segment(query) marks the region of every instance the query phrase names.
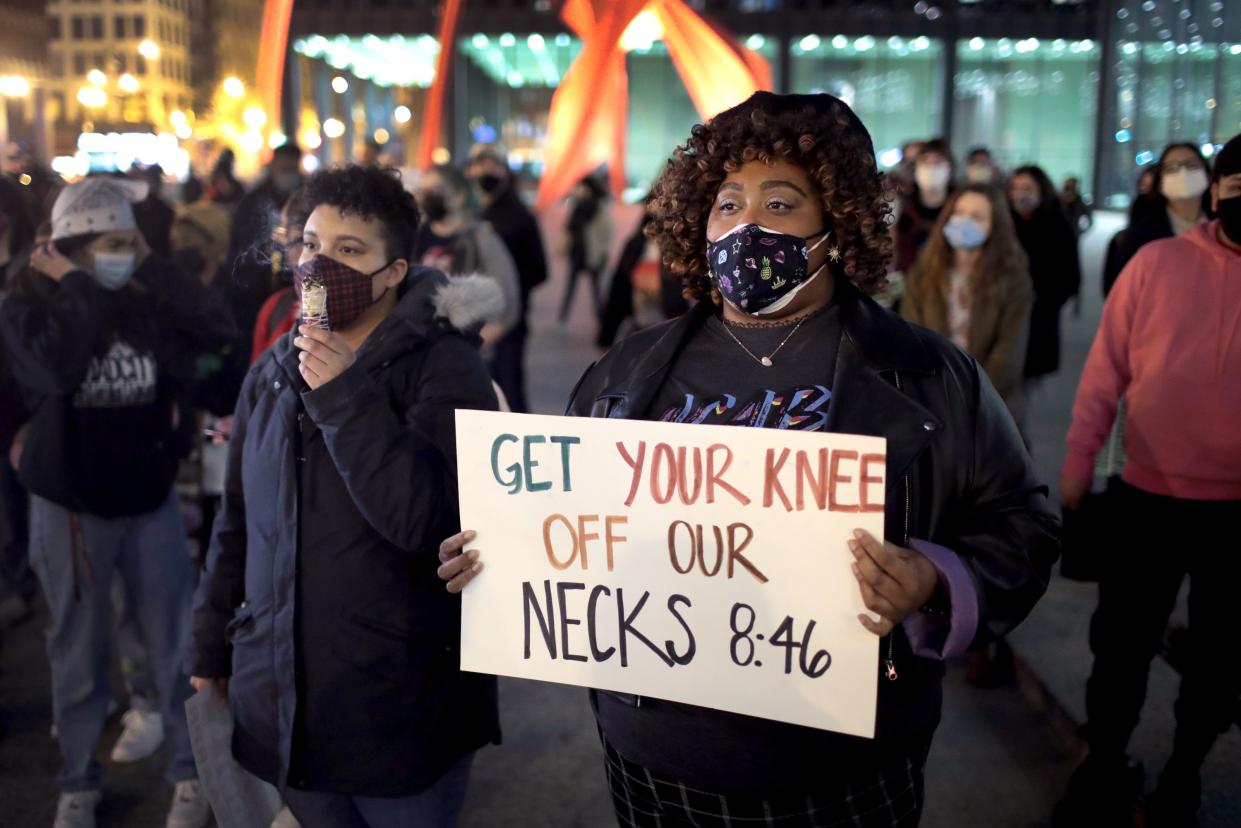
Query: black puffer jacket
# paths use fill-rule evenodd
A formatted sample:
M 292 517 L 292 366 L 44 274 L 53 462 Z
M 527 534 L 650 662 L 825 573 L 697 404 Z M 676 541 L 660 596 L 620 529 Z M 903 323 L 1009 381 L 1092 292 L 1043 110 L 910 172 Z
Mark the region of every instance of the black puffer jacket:
M 463 335 L 480 306 L 476 293 L 496 290 L 488 279 L 447 280 L 438 272 L 421 269 L 406 281 L 397 308 L 366 341 L 351 369 L 313 392 L 300 377 L 292 335 L 279 340 L 249 371 L 236 412 L 224 501 L 195 603 L 190 673 L 202 677 L 231 677 L 229 695 L 236 722 L 233 753 L 246 768 L 276 785 L 364 796 L 410 796 L 428 787 L 463 755 L 499 738 L 495 678 L 459 672 L 460 605 L 436 577 L 438 542 L 458 529 L 454 420 L 456 408 L 496 409 L 497 402 L 474 336 Z
M 157 508 L 167 498 L 179 462 L 193 446 L 195 420 L 190 403 L 197 389 L 195 365 L 200 355 L 213 353 L 236 341 L 239 333 L 225 306 L 196 279 L 152 254 L 136 269 L 130 284 L 120 291 L 103 290 L 87 272 L 69 272 L 59 283 L 38 275 L 27 290 L 5 296 L 0 303 L 0 329 L 12 373 L 30 411 L 30 427 L 19 471 L 24 485 L 33 493 L 81 512 L 109 518 L 141 514 Z M 124 393 L 129 386 L 143 388 L 149 379 L 157 387 L 154 399 Z M 100 385 L 116 396 L 107 400 L 87 392 Z M 113 358 L 117 345 L 129 349 L 130 358 Z M 147 364 L 154 368 L 154 377 L 146 377 Z
M 957 552 L 972 575 L 979 599 L 980 623 L 999 636 L 1018 625 L 1044 593 L 1058 549 L 1058 526 L 1019 434 L 1004 404 L 977 363 L 942 337 L 908 323 L 864 297 L 848 283 L 837 282 L 843 332 L 826 429 L 833 432 L 880 436 L 887 439 L 886 539 L 907 545 L 910 538 L 926 539 Z M 812 784 L 888 755 L 906 755 L 928 745 L 940 717 L 942 662 L 914 656 L 901 626 L 890 642 L 899 679 L 880 678 L 875 741 L 769 721 L 758 752 L 777 746 L 782 755 L 799 754 L 805 779 L 788 779 L 789 785 Z M 654 416 L 651 407 L 682 349 L 715 309 L 706 301 L 678 320 L 645 330 L 621 342 L 582 378 L 570 404 L 571 415 L 645 419 Z M 719 762 L 719 757 L 703 756 L 700 746 L 672 744 L 661 734 L 650 737 L 679 764 Z M 701 718 L 705 725 L 717 712 L 678 704 L 684 716 Z M 635 698 L 609 693 L 603 701 L 638 703 Z M 668 704 L 641 700 L 641 711 Z M 609 741 L 624 742 L 624 734 L 607 734 Z M 880 651 L 886 659 L 890 641 L 883 640 Z

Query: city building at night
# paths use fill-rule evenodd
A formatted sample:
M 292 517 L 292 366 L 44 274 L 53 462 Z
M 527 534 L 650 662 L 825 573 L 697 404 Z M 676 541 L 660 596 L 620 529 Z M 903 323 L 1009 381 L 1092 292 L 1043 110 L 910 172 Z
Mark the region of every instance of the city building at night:
M 1001 166 L 1038 162 L 1055 178 L 1077 175 L 1106 202 L 1122 206 L 1137 172 L 1169 141 L 1189 141 L 1209 151 L 1241 128 L 1241 7 L 1216 0 L 1050 0 L 844 3 L 827 0 L 708 0 L 689 3 L 769 61 L 777 91 L 829 91 L 850 101 L 872 131 L 882 163 L 891 166 L 905 140 L 948 135 L 959 157 L 977 144 L 990 147 Z M 286 110 L 304 144 L 316 146 L 322 161 L 340 160 L 374 135 L 408 143 L 418 134 L 419 114 L 439 53 L 437 3 L 397 4 L 382 0 L 343 5 L 323 0 L 301 0 L 293 10 Z M 582 45 L 560 17 L 558 2 L 467 0 L 454 49 L 456 76 L 446 107 L 445 149 L 458 158 L 473 141 L 499 137 L 514 162 L 538 172 L 550 98 Z M 672 146 L 699 117 L 649 16 L 639 15 L 622 40 L 629 77 L 627 176 L 635 190 L 648 185 Z

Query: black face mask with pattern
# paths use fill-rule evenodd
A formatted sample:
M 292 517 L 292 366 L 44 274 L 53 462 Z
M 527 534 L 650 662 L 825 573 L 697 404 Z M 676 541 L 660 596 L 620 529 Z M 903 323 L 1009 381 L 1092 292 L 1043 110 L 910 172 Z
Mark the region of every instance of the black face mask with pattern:
M 1225 199 L 1219 199 L 1217 211 L 1221 229 L 1227 239 L 1235 245 L 1241 246 L 1241 196 L 1236 196 Z
M 809 272 L 809 254 L 827 240 L 828 230 L 805 238 L 765 228 L 753 223 L 738 226 L 707 246 L 708 264 L 714 286 L 725 300 L 740 312 L 757 316 L 773 314 L 788 306 L 797 294 L 826 268 L 826 262 L 813 272 Z M 820 240 L 812 246 L 807 243 L 818 236 Z

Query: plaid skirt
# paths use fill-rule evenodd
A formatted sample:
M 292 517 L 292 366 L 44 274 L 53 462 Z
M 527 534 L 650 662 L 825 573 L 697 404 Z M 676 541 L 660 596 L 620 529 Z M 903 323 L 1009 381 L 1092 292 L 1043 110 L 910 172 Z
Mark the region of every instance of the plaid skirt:
M 834 784 L 825 780 L 822 788 L 808 793 L 767 799 L 699 791 L 624 759 L 605 739 L 606 771 L 618 823 L 623 828 L 915 828 L 920 820 L 924 799 L 924 772 L 926 752 L 887 763 L 872 776 Z

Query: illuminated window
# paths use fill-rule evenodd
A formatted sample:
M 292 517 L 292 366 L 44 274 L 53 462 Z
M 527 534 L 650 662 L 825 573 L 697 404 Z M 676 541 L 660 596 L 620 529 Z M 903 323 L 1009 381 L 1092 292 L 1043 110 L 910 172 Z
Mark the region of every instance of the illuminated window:
M 943 55 L 944 47 L 940 41 L 924 37 L 912 38 L 864 36 L 853 37 L 810 34 L 792 43 L 792 91 L 796 93 L 827 92 L 843 99 L 855 110 L 870 132 L 878 155 L 887 159 L 907 141 L 935 137 L 941 128 Z
M 1040 165 L 1057 184 L 1068 176 L 1077 177 L 1088 191 L 1093 180 L 1094 139 L 1099 77 L 1099 49 L 1089 41 L 1041 40 L 1032 38 L 987 40 L 980 38 L 958 41 L 952 145 L 959 163 L 973 147 L 988 147 L 1000 168 L 1010 169 L 1029 163 Z

